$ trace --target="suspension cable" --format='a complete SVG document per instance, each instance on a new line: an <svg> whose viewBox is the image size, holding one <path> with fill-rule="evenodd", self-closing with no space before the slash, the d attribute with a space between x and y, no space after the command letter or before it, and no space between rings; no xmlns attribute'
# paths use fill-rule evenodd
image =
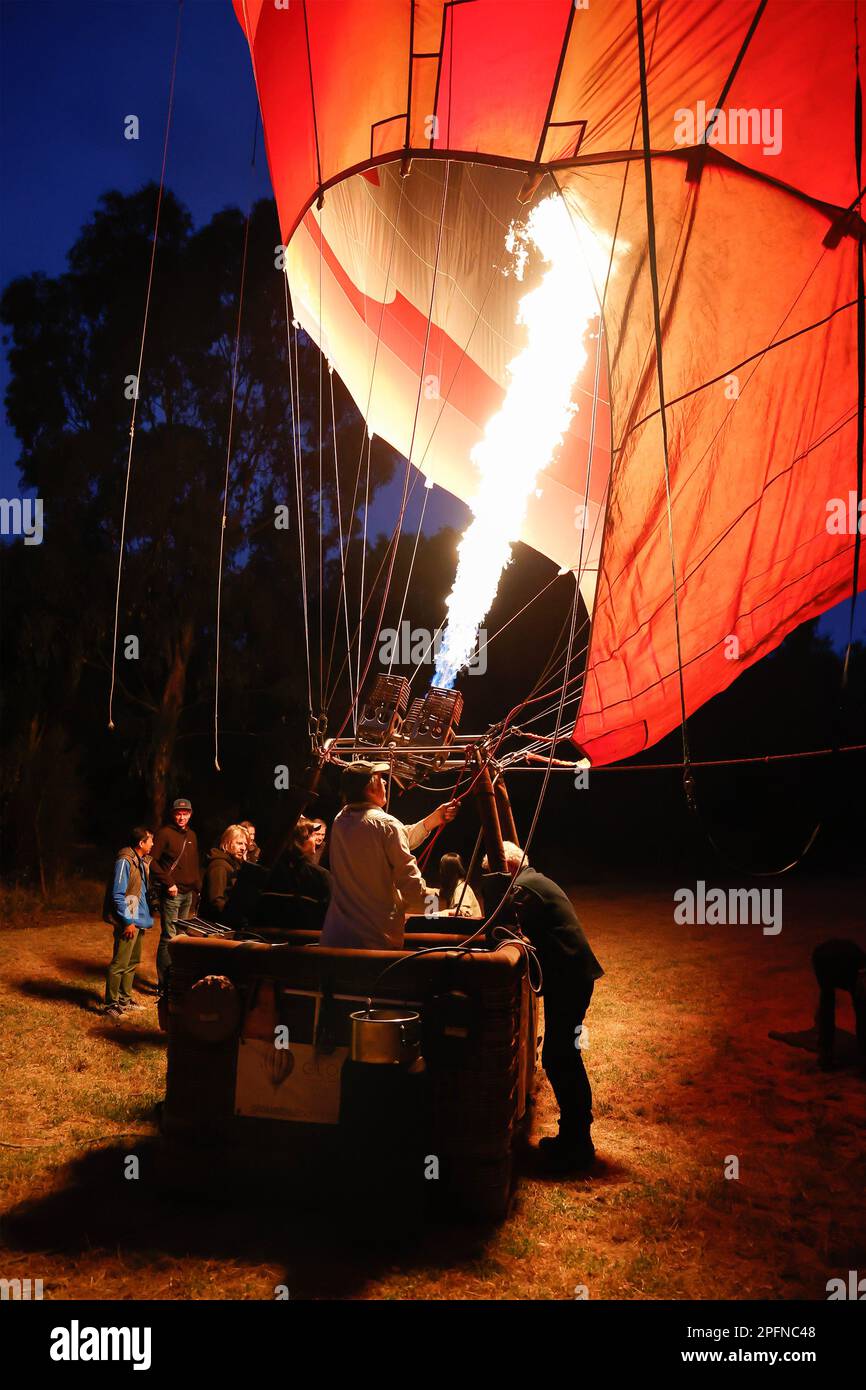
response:
<svg viewBox="0 0 866 1390"><path fill-rule="evenodd" d="M636 8L641 97L641 106L648 247L653 309L653 317L665 487L676 647L683 747L684 771L683 784L688 804L694 807L694 785L689 766L690 756L685 695L675 546L673 528L671 487L665 395L657 252L655 230L654 200L645 43L642 0L636 0Z"/></svg>
<svg viewBox="0 0 866 1390"><path fill-rule="evenodd" d="M292 367L292 322L289 302L288 273L283 273L289 377L292 439L298 533L299 560L304 631L308 702L309 712L312 716L312 690L308 602L306 549L305 538L302 465L299 432L300 400L299 382L297 394L295 387L295 374ZM295 333L295 356L297 351Z"/></svg>
<svg viewBox="0 0 866 1390"><path fill-rule="evenodd" d="M230 478L230 470L234 425L242 319L250 226L253 196L251 191L245 222L231 387L231 395L226 447L226 456L220 531L215 628L214 736L214 766L217 772L222 771L219 760L219 713L221 634L221 613L223 570ZM251 166L251 174L255 167L259 109L257 103L254 127Z"/></svg>
<svg viewBox="0 0 866 1390"><path fill-rule="evenodd" d="M407 505L412 465L412 457L424 382L424 370L426 363L432 324L432 318L439 265L449 179L450 161L446 161L441 210L437 238L436 253L427 318L424 344L421 361L414 416L404 478L403 492L397 527L376 626L380 629L387 602L398 547ZM374 637L357 690L363 685L372 663L376 648ZM339 738L353 713L351 707L347 712L335 736Z"/></svg>
<svg viewBox="0 0 866 1390"><path fill-rule="evenodd" d="M126 530L137 408L140 391L146 337L163 196L174 101L175 82L180 41L183 0L179 0L176 27L175 42L171 70L161 169L152 240L137 370L132 401L128 451L119 542L112 650L111 679L108 703L108 729L114 731L113 704L116 681L116 672L120 601Z"/></svg>
<svg viewBox="0 0 866 1390"><path fill-rule="evenodd" d="M332 637L328 674L329 680L336 638L336 630L339 625L340 607L344 610L347 651L350 698L354 714L353 726L357 732L357 708L352 689L351 646L349 623L348 599L346 589L346 553L343 542L342 512L340 490L336 418L333 379L333 368L329 367L332 433L334 456L335 491L337 510L341 589Z"/></svg>

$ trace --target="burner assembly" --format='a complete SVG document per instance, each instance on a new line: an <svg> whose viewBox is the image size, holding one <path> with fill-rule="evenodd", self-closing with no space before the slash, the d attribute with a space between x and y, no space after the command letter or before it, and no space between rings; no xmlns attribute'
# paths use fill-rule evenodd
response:
<svg viewBox="0 0 866 1390"><path fill-rule="evenodd" d="M380 674L376 677L367 699L364 704L358 726L358 740L379 747L399 739L403 726L405 713L409 703L409 681L404 677Z"/></svg>
<svg viewBox="0 0 866 1390"><path fill-rule="evenodd" d="M392 774L396 783L403 788L424 780L431 774L445 767L456 737L463 708L463 695L457 691L432 686L424 695L409 702L410 686L407 678L380 673L376 676L362 708L351 756L363 756L364 751L373 748L400 753L392 759ZM341 739L331 751L344 753Z"/></svg>
<svg viewBox="0 0 866 1390"><path fill-rule="evenodd" d="M413 701L404 722L400 743L412 749L412 756L395 761L392 774L396 782L403 787L422 780L433 772L441 770L447 763L449 750L455 739L463 707L463 698L460 692L431 687L424 696Z"/></svg>

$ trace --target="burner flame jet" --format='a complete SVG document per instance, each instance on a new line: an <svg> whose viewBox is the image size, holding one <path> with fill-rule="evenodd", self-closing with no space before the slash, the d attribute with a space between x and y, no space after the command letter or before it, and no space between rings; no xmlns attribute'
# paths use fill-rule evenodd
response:
<svg viewBox="0 0 866 1390"><path fill-rule="evenodd" d="M540 474L562 442L577 406L571 399L574 385L589 356L584 341L589 324L600 315L596 286L604 283L611 251L577 216L571 216L561 197L554 195L537 204L522 228L510 228L505 247L515 256L513 272L520 280L533 248L547 265L539 284L520 299L516 322L526 327L526 346L507 366L509 382L500 410L489 420L482 438L469 455L478 475L478 489L471 503L473 517L459 544L456 577L446 604L447 622L437 657L433 686L450 689L474 652L480 627L492 605L501 576L512 557L512 545L519 536L528 501Z"/></svg>

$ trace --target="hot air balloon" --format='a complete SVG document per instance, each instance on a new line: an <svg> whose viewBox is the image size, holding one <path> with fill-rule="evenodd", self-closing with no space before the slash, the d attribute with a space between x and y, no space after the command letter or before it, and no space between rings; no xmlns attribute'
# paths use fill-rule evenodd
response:
<svg viewBox="0 0 866 1390"><path fill-rule="evenodd" d="M565 211L597 300L581 329L586 349L563 438L533 479L514 535L575 575L592 618L582 696L572 736L595 766L620 760L649 747L781 642L792 628L853 594L861 585L864 323L861 121L857 34L866 17L861 0L641 0L607 4L549 0L233 0L250 48L295 317L341 376L369 424L431 481L472 504L480 487L476 449L506 396L523 337L516 317L525 285L504 270L507 235L552 196Z"/></svg>

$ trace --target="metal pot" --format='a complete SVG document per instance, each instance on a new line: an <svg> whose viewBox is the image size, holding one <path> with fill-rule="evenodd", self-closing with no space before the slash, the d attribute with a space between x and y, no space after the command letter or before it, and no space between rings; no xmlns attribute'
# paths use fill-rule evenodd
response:
<svg viewBox="0 0 866 1390"><path fill-rule="evenodd" d="M417 1012L387 1008L362 1010L351 1014L351 1036L350 1057L352 1061L376 1064L411 1064L420 1057L420 1016Z"/></svg>

